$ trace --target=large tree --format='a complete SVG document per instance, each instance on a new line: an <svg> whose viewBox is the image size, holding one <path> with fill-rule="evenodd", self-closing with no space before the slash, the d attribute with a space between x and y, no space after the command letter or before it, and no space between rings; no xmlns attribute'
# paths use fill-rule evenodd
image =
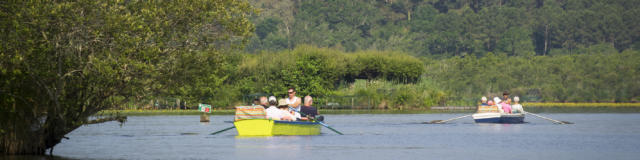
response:
<svg viewBox="0 0 640 160"><path fill-rule="evenodd" d="M76 1L12 1L0 2L0 152L4 154L44 154L47 149L53 148L67 134L80 126L89 122L89 117L102 110L136 97L160 95L172 95L189 98L206 96L220 86L225 77L218 74L224 64L225 53L244 45L254 28L247 18L256 11L246 2L238 0L147 1L139 0L123 1L119 0L111 1L82 0Z"/></svg>

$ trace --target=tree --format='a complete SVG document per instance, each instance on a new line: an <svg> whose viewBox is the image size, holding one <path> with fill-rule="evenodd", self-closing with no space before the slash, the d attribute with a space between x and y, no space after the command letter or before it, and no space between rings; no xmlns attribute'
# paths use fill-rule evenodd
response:
<svg viewBox="0 0 640 160"><path fill-rule="evenodd" d="M255 12L247 2L232 0L198 0L188 3L169 1L103 1L81 0L48 2L32 1L11 1L0 3L0 40L0 142L0 151L4 154L43 154L48 149L52 149L68 133L88 122L89 117L100 111L117 105L137 97L172 95L191 97L197 97L205 94L198 92L179 92L181 84L187 84L197 81L208 83L222 79L216 72L220 70L220 61L213 61L233 49L241 48L253 31L253 26L246 18ZM219 83L207 84L207 89L215 90ZM186 90L192 90L203 85L187 85ZM197 64L208 64L215 63L204 68L199 68Z"/></svg>

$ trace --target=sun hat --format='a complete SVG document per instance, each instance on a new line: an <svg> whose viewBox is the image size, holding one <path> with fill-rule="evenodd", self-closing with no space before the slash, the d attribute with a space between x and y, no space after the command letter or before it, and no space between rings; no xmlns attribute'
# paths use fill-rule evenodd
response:
<svg viewBox="0 0 640 160"><path fill-rule="evenodd" d="M285 99L281 99L278 101L278 105L279 109L281 107L288 107L288 104L287 104Z"/></svg>
<svg viewBox="0 0 640 160"><path fill-rule="evenodd" d="M484 102L488 101L486 100L488 99L484 96L480 99Z"/></svg>
<svg viewBox="0 0 640 160"><path fill-rule="evenodd" d="M501 102L500 98L496 97L494 97L494 100L495 104L499 104Z"/></svg>
<svg viewBox="0 0 640 160"><path fill-rule="evenodd" d="M269 102L277 102L276 98L274 97L276 96L270 96L268 99Z"/></svg>
<svg viewBox="0 0 640 160"><path fill-rule="evenodd" d="M518 101L520 100L518 96L516 96L512 99L516 102L520 102Z"/></svg>

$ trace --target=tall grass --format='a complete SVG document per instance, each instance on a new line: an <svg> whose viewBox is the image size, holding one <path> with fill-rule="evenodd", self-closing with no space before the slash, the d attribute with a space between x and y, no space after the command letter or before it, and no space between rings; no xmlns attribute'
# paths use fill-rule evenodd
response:
<svg viewBox="0 0 640 160"><path fill-rule="evenodd" d="M356 80L354 83L341 86L338 90L334 91L332 95L341 96L355 96L366 97L374 102L374 108L381 109L401 109L418 108L423 109L431 106L444 104L446 100L446 93L438 88L436 84L428 80L421 80L417 83L403 83L381 80L373 80L369 81L365 80Z"/></svg>

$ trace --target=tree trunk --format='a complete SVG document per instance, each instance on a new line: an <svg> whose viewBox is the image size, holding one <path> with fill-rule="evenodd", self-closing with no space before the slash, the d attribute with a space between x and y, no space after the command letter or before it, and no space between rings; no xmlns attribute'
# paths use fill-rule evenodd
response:
<svg viewBox="0 0 640 160"><path fill-rule="evenodd" d="M83 125L81 124L72 125L72 123L62 124L63 121L56 118L47 118L47 122L40 129L34 130L31 128L25 128L20 126L27 125L33 125L27 120L15 120L15 125L10 128L11 132L3 133L2 137L0 140L0 149L3 154L14 155L44 155L47 149L53 150L54 146L61 142L63 138L69 139L65 135ZM91 124L102 123L112 121L117 121L123 123L127 120L127 116L118 116L99 119L89 121L83 124Z"/></svg>
<svg viewBox="0 0 640 160"><path fill-rule="evenodd" d="M545 30L544 43L543 56L546 55L548 46L548 38L549 40L548 36L549 34L548 32L549 28L549 24L546 24L545 26Z"/></svg>

